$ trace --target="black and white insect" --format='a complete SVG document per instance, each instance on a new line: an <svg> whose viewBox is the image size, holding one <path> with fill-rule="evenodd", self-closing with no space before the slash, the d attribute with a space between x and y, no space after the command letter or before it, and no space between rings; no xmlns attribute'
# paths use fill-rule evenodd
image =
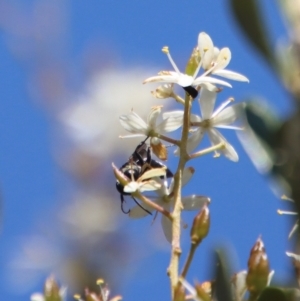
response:
<svg viewBox="0 0 300 301"><path fill-rule="evenodd" d="M129 158L127 162L122 165L119 169L126 177L135 181L144 173L152 168L161 168L166 166L160 162L152 159L151 148L146 143L147 138L138 145L133 153ZM124 192L124 186L116 179L116 190L120 193L121 205L121 209L123 213L128 214L130 210L125 211L123 207L124 201L124 196L131 194ZM146 209L132 196L133 199L139 207L140 207L144 210L151 215L151 212ZM166 172L166 177L169 178L173 177L173 174L167 167Z"/></svg>

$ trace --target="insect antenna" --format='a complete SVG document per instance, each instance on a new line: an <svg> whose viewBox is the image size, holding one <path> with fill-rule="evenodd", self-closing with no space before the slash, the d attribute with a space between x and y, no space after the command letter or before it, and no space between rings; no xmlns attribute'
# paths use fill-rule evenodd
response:
<svg viewBox="0 0 300 301"><path fill-rule="evenodd" d="M152 213L148 210L143 207L132 195L132 198L139 207L141 208L150 215L152 215Z"/></svg>

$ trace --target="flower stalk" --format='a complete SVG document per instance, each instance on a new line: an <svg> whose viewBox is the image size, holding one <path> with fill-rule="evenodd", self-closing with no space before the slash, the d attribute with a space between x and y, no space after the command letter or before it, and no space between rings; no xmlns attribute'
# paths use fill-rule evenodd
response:
<svg viewBox="0 0 300 301"><path fill-rule="evenodd" d="M182 207L181 200L182 175L185 165L189 158L189 156L186 150L189 131L190 120L191 104L191 99L190 95L186 92L185 98L185 102L183 122L183 126L181 139L180 152L180 157L178 166L177 171L174 177L174 198L175 202L174 209L172 213L173 218L172 225L173 236L172 243L171 258L169 267L168 272L170 279L171 283L171 287L172 297L173 299L174 290L178 282L179 274L179 260L181 253L180 241L181 229L181 211Z"/></svg>

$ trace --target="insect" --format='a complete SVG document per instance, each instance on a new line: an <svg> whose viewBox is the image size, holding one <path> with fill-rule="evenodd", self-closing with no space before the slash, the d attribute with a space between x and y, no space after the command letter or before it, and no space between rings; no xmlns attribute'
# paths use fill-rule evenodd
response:
<svg viewBox="0 0 300 301"><path fill-rule="evenodd" d="M151 149L146 143L147 138L138 145L133 153L129 158L127 162L122 165L119 169L126 177L133 180L137 180L143 173L152 168L161 168L166 166L160 162L153 159L152 160ZM124 201L124 195L130 195L130 193L124 192L124 186L116 179L116 190L120 193L121 205L121 209L123 213L128 214L130 210L126 212L123 207ZM139 206L149 214L151 215L151 212L146 209L132 196L133 199L136 203ZM166 172L166 177L169 178L173 177L173 174L167 167Z"/></svg>

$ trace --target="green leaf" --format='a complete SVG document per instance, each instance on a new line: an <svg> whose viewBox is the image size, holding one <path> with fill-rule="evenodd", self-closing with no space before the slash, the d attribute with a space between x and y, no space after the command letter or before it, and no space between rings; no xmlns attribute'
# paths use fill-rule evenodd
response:
<svg viewBox="0 0 300 301"><path fill-rule="evenodd" d="M267 29L265 25L259 8L258 1L254 0L230 0L231 9L236 20L246 36L257 50L259 51L271 66L275 67L275 61L272 49L268 40L268 34Z"/></svg>
<svg viewBox="0 0 300 301"><path fill-rule="evenodd" d="M224 250L218 250L215 254L215 264L216 262L215 277L216 280L215 285L215 289L216 299L218 300L227 301L231 301L234 299L231 293L231 285L229 280L231 279L229 268L225 262L229 262L228 255L227 257Z"/></svg>
<svg viewBox="0 0 300 301"><path fill-rule="evenodd" d="M294 300L293 292L291 290L287 290L285 291L281 289L274 287L267 287L269 288L265 288L261 294L258 299L258 301L285 301Z"/></svg>
<svg viewBox="0 0 300 301"><path fill-rule="evenodd" d="M276 143L276 134L278 130L281 126L282 122L273 110L271 106L268 105L265 101L258 99L254 99L246 102L245 110L248 122L250 126L257 136L272 149Z"/></svg>

